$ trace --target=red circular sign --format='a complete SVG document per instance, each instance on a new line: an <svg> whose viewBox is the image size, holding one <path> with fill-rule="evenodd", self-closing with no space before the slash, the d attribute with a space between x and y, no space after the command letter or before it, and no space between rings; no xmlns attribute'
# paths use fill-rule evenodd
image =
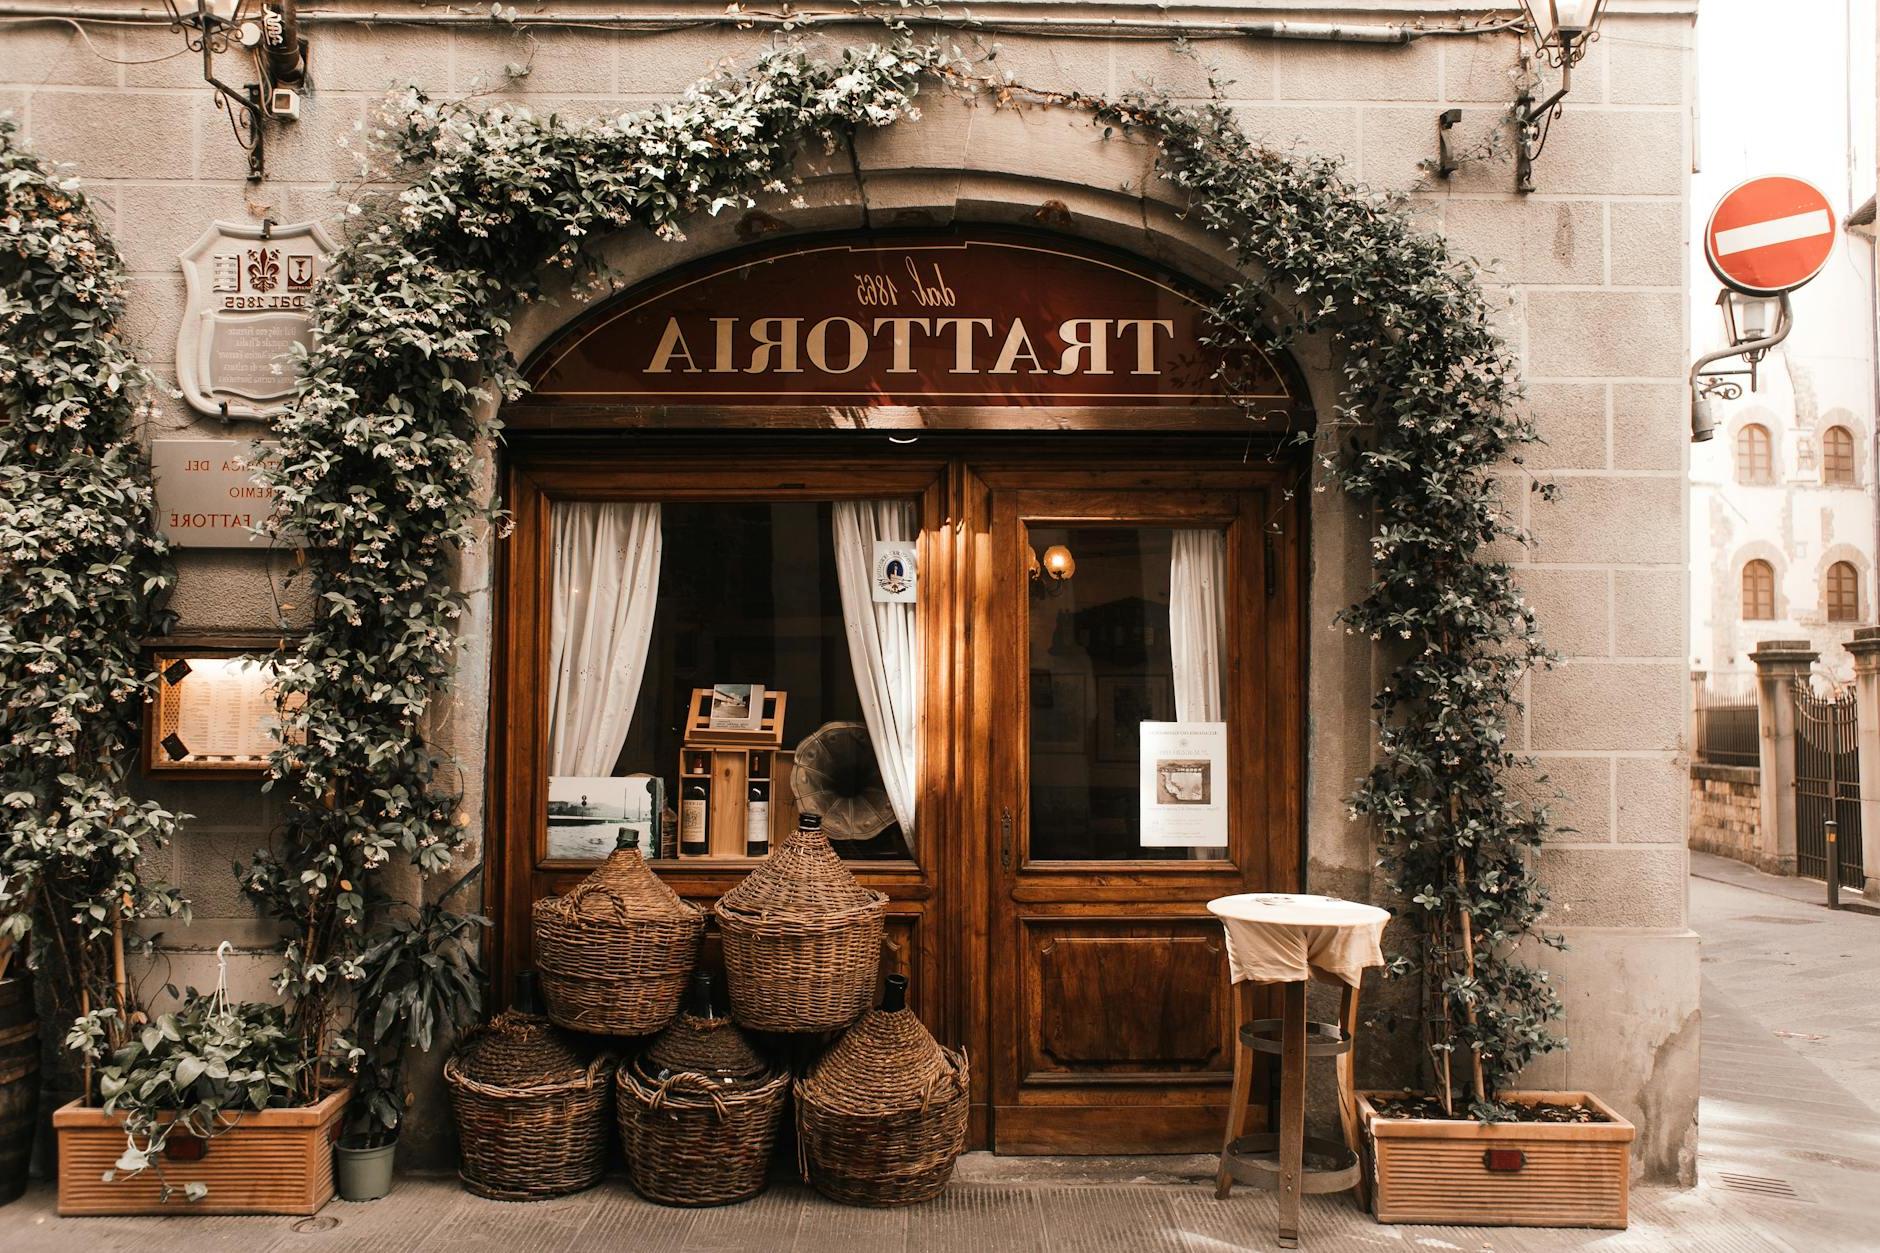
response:
<svg viewBox="0 0 1880 1253"><path fill-rule="evenodd" d="M1752 179L1727 192L1711 215L1705 231L1705 253L1712 270L1727 286L1751 295L1774 295L1800 287L1817 275L1833 251L1838 225L1836 214L1826 196L1812 184L1796 178L1775 176Z"/></svg>

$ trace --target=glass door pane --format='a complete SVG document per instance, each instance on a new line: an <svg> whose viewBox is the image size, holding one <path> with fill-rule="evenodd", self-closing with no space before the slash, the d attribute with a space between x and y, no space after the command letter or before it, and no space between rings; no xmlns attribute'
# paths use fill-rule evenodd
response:
<svg viewBox="0 0 1880 1253"><path fill-rule="evenodd" d="M1226 535L1223 530L1106 524L1027 526L1029 697L1029 854L1032 861L1218 859L1226 857L1227 813L1224 704Z"/></svg>

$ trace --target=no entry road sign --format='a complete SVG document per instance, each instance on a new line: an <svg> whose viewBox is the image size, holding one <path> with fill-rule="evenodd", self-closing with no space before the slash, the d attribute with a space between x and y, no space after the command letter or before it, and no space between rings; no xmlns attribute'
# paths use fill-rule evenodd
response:
<svg viewBox="0 0 1880 1253"><path fill-rule="evenodd" d="M1837 230L1836 215L1824 193L1801 179L1778 176L1752 179L1727 192L1712 213L1706 229L1705 250L1711 269L1727 286L1751 295L1774 295L1800 287L1817 275L1833 251Z"/></svg>

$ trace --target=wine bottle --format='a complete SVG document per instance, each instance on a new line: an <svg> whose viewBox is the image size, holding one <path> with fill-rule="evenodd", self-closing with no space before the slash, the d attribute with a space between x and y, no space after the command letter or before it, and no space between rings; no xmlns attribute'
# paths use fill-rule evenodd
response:
<svg viewBox="0 0 1880 1253"><path fill-rule="evenodd" d="M884 989L879 1008L881 1012L888 1013L900 1011L906 1008L906 994L909 980L904 976L896 974L887 976L884 982Z"/></svg>
<svg viewBox="0 0 1880 1253"><path fill-rule="evenodd" d="M709 1019L717 1017L713 1005L713 976L707 971L695 971L688 986L683 1005L683 1013L696 1018Z"/></svg>
<svg viewBox="0 0 1880 1253"><path fill-rule="evenodd" d="M687 784L681 804L679 828L680 855L689 857L704 856L709 852L709 793L704 781L694 780Z"/></svg>
<svg viewBox="0 0 1880 1253"><path fill-rule="evenodd" d="M753 780L750 785L746 814L745 851L748 857L757 858L767 856L770 848L769 785L767 781Z"/></svg>
<svg viewBox="0 0 1880 1253"><path fill-rule="evenodd" d="M545 1010L540 994L536 971L526 968L516 974L515 987L515 994L512 1006L518 1013L535 1016L543 1016Z"/></svg>

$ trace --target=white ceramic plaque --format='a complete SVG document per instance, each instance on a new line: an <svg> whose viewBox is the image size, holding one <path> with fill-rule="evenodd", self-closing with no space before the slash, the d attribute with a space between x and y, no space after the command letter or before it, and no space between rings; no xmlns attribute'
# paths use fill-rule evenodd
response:
<svg viewBox="0 0 1880 1253"><path fill-rule="evenodd" d="M283 225L217 222L180 259L187 283L187 303L178 336L177 378L187 403L201 412L232 418L267 418L281 411L295 384L294 346L310 342L309 295L335 248L323 226L317 222Z"/></svg>

